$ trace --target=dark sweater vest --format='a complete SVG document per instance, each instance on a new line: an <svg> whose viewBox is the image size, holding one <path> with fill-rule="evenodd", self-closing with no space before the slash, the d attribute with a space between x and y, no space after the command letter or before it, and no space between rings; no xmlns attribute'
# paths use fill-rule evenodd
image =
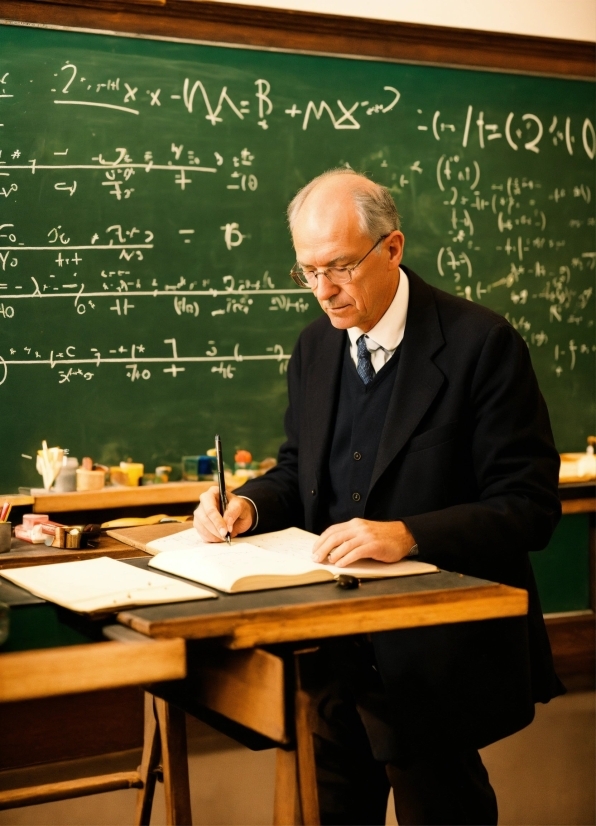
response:
<svg viewBox="0 0 596 826"><path fill-rule="evenodd" d="M329 491L329 505L326 526L343 522L356 517L364 517L365 505L389 402L396 376L401 345L369 384L365 385L358 374L350 353L350 343L348 339L344 354L335 426L331 445L328 469Z"/></svg>

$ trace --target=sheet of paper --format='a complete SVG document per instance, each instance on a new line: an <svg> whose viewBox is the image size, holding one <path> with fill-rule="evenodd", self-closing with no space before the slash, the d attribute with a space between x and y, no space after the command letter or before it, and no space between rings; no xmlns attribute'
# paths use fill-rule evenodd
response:
<svg viewBox="0 0 596 826"><path fill-rule="evenodd" d="M222 559L221 555L238 553L237 557L230 556L231 559L241 560L241 554L232 550L243 547L251 549L250 554L256 554L256 548L279 555L287 560L292 558L311 569L321 568L336 575L344 573L365 578L400 576L434 572L438 570L436 566L410 559L391 564L369 560L363 560L344 568L328 564L317 563L312 560L312 549L317 536L294 526L280 531L233 539L230 546L225 543L203 543L195 529L189 529L149 544L158 545L161 552L182 548L201 552L202 558L207 558L211 552Z"/></svg>
<svg viewBox="0 0 596 826"><path fill-rule="evenodd" d="M78 612L91 612L103 610L114 610L119 607L185 601L217 597L211 591L106 557L100 557L95 559L3 570L2 576L38 596Z"/></svg>

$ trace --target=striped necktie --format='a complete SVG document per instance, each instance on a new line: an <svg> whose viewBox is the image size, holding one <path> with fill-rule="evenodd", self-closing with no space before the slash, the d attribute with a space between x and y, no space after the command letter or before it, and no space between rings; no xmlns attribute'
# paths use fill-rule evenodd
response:
<svg viewBox="0 0 596 826"><path fill-rule="evenodd" d="M358 360L357 367L357 371L364 384L367 385L372 381L376 374L371 362L371 355L366 343L366 337L363 333L357 340L357 354Z"/></svg>

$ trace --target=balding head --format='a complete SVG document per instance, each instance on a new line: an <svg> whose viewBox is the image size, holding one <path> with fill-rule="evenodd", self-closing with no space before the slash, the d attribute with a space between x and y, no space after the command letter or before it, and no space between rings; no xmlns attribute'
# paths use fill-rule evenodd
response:
<svg viewBox="0 0 596 826"><path fill-rule="evenodd" d="M356 211L360 230L373 240L400 228L400 220L392 197L388 189L349 169L341 168L328 171L315 178L299 191L291 202L287 210L290 229L293 235L298 216L308 200L309 209L319 213L318 205L324 201L326 211L332 209L345 210L351 207Z"/></svg>
<svg viewBox="0 0 596 826"><path fill-rule="evenodd" d="M335 327L341 329L357 327L365 333L374 326L386 311L394 296L399 282L399 265L403 251L403 235L397 228L399 221L393 201L387 189L350 170L335 170L318 177L300 191L289 207L288 212L298 267L316 277L312 288L317 299Z"/></svg>

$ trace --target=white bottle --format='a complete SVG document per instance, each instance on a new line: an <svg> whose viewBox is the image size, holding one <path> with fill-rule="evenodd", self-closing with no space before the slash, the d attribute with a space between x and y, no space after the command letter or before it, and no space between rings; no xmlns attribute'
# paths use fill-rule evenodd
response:
<svg viewBox="0 0 596 826"><path fill-rule="evenodd" d="M585 478L596 478L596 457L594 449L594 445L596 444L596 437L590 436L592 437L588 437L588 444L586 452L578 461L578 476Z"/></svg>
<svg viewBox="0 0 596 826"><path fill-rule="evenodd" d="M53 490L57 492L71 492L76 490L76 470L79 465L77 458L68 456L68 451L65 450L60 472L53 486Z"/></svg>

